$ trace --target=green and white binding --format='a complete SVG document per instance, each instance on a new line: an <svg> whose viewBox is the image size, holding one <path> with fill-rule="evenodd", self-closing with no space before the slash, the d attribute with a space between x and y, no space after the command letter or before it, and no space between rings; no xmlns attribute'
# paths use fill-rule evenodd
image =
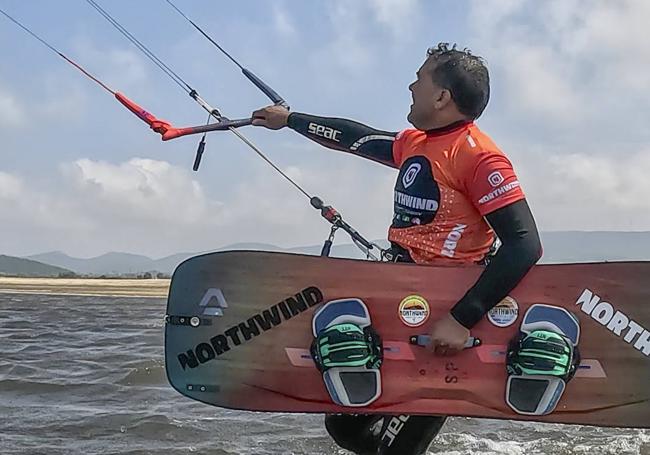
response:
<svg viewBox="0 0 650 455"><path fill-rule="evenodd" d="M548 305L536 304L529 309L524 317L519 334L510 343L508 347L506 366L508 374L506 393L506 402L517 413L525 415L545 415L554 411L562 396L567 384L575 374L580 363L580 356L577 346L580 334L580 328L577 318L565 309Z"/></svg>
<svg viewBox="0 0 650 455"><path fill-rule="evenodd" d="M381 379L380 368L383 358L383 347L381 339L372 327L368 309L361 300L352 298L332 301L324 304L315 314L312 322L313 340L310 351L315 364L322 374L324 383L333 402L345 407L356 407L367 406L381 396Z"/></svg>
<svg viewBox="0 0 650 455"><path fill-rule="evenodd" d="M316 337L313 343L311 352L315 362L321 372L331 368L340 367L355 367L378 368L381 364L380 353L377 353L377 336L369 325L365 330L355 324L349 323L341 323L328 327Z"/></svg>

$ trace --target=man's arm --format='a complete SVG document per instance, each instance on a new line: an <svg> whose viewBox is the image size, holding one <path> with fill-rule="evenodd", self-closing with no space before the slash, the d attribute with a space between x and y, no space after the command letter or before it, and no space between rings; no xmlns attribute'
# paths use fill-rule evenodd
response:
<svg viewBox="0 0 650 455"><path fill-rule="evenodd" d="M275 130L288 126L297 132L322 145L329 148L355 154L392 167L398 167L393 154L393 145L398 133L374 129L360 123L349 120L337 118L320 117L296 112L290 113L285 107L273 105L255 111L252 115L252 124Z"/></svg>
<svg viewBox="0 0 650 455"><path fill-rule="evenodd" d="M485 217L503 244L487 266L476 283L452 309L451 314L455 320L468 329L472 327L492 308L505 297L514 288L541 257L542 253L542 247L535 221L526 200L523 199L489 213Z"/></svg>
<svg viewBox="0 0 650 455"><path fill-rule="evenodd" d="M291 129L324 146L333 149L352 153L395 168L392 148L397 133L378 130L354 121L338 118L329 118L294 112L289 115L287 124Z"/></svg>
<svg viewBox="0 0 650 455"><path fill-rule="evenodd" d="M258 110L252 113L253 125L266 127L270 129L280 129L286 126L312 140L326 147L333 149L351 153L392 167L397 167L393 152L393 144L398 133L374 129L360 123L345 119L322 117L295 112L291 113L284 107L273 105Z"/></svg>

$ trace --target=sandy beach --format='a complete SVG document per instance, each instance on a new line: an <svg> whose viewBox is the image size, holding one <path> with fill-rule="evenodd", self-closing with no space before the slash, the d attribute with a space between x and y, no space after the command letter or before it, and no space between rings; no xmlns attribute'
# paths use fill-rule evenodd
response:
<svg viewBox="0 0 650 455"><path fill-rule="evenodd" d="M0 277L0 293L44 294L53 295L109 296L118 297L138 297L161 298L167 298L170 281L169 279L78 279L56 278L22 278Z"/></svg>

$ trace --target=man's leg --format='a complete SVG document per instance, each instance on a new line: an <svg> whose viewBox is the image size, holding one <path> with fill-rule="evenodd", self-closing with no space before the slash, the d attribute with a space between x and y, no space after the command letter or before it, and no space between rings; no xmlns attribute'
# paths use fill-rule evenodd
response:
<svg viewBox="0 0 650 455"><path fill-rule="evenodd" d="M397 416L336 414L325 416L325 424L328 432L339 446L356 454L361 455L423 455L445 422L446 417L440 416L413 416L401 415Z"/></svg>
<svg viewBox="0 0 650 455"><path fill-rule="evenodd" d="M329 414L325 416L325 426L329 434L339 446L356 454L361 455L376 455L377 449L382 422L380 422L383 416L378 415Z"/></svg>
<svg viewBox="0 0 650 455"><path fill-rule="evenodd" d="M435 437L436 437L448 417L444 416L399 415L393 416L385 416L380 443L376 455L424 455Z"/></svg>

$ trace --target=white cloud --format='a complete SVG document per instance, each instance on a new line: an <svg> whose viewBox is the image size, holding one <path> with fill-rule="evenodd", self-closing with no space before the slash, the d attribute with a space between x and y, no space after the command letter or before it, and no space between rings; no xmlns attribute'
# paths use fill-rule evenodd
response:
<svg viewBox="0 0 650 455"><path fill-rule="evenodd" d="M418 8L419 4L419 0L369 0L369 8L378 23L390 30L394 39L403 40L409 33L414 31L413 24L419 12Z"/></svg>
<svg viewBox="0 0 650 455"><path fill-rule="evenodd" d="M585 55L598 69L597 75L601 73L621 97L635 94L649 100L648 86L650 82L650 42L647 38L647 25L650 20L650 3L643 0L625 0L618 2L600 2L598 8L586 8L580 11L584 16L584 25L576 31L576 38L581 45L577 50Z"/></svg>
<svg viewBox="0 0 650 455"><path fill-rule="evenodd" d="M618 2L578 0L574 1L554 0L545 2L504 0L500 9L492 2L473 2L470 23L475 31L473 39L482 46L479 54L486 55L497 97L502 107L497 120L489 120L500 128L500 141L518 164L518 171L541 230L585 229L646 230L650 227L650 203L646 195L650 190L650 150L647 146L650 130L645 126L650 98L650 41L646 39L646 25L650 20L650 2L627 0Z"/></svg>
<svg viewBox="0 0 650 455"><path fill-rule="evenodd" d="M618 2L577 0L569 2L562 0L539 2L528 0L515 3L509 0L502 2L503 10L491 2L471 2L470 26L475 30L473 40L481 46L481 54L488 55L488 64L495 80L504 83L499 95L508 100L508 115L518 119L527 118L538 127L572 127L593 128L597 125L626 125L628 112L641 108L647 114L647 103L650 99L650 41L646 39L646 25L650 20L650 2L639 0L627 0Z"/></svg>
<svg viewBox="0 0 650 455"><path fill-rule="evenodd" d="M20 195L23 189L23 182L17 177L5 172L0 171L0 200L10 200L17 199Z"/></svg>
<svg viewBox="0 0 650 455"><path fill-rule="evenodd" d="M470 23L476 23L481 22L485 25L479 30L483 31L487 30L500 29L504 21L508 21L508 18L520 12L525 6L525 2L518 0L492 0L488 2L472 2L469 12L470 19Z"/></svg>
<svg viewBox="0 0 650 455"><path fill-rule="evenodd" d="M0 212L0 221L4 229L8 232L12 230L20 235L27 229L42 229L45 236L46 230L73 227L77 228L88 227L84 219L80 218L78 213L71 211L69 205L69 199L56 190L46 191L38 191L32 181L28 185L25 177L0 172L0 201L2 208ZM9 235L8 241L15 243L16 239L12 239Z"/></svg>
<svg viewBox="0 0 650 455"><path fill-rule="evenodd" d="M280 34L286 37L294 37L297 33L296 29L293 23L292 18L288 10L282 4L282 6L276 3L272 4L273 23L276 31Z"/></svg>
<svg viewBox="0 0 650 455"><path fill-rule="evenodd" d="M112 49L109 51L96 50L102 56L98 56L103 64L100 68L103 80L109 81L119 87L124 88L146 83L149 77L144 57L134 51L121 49Z"/></svg>
<svg viewBox="0 0 650 455"><path fill-rule="evenodd" d="M402 43L410 39L415 30L414 23L419 16L419 0L370 0L362 1L334 0L326 4L327 15L331 29L332 38L327 45L315 54L314 60L321 68L323 60L328 62L328 66L333 66L338 73L342 70L350 74L358 75L365 74L369 71L371 66L381 61L380 54L386 52L385 45L380 45L376 35L386 31L391 35L384 41L390 43L390 47L397 47Z"/></svg>
<svg viewBox="0 0 650 455"><path fill-rule="evenodd" d="M53 122L56 124L61 124L73 121L83 121L89 105L89 99L79 82L68 78L64 81L59 80L56 76L47 81L48 95L46 96L33 106L33 116L45 122ZM63 86L66 90L61 90Z"/></svg>
<svg viewBox="0 0 650 455"><path fill-rule="evenodd" d="M25 125L26 115L25 111L17 99L12 94L2 90L0 90L0 127L5 128L19 127Z"/></svg>
<svg viewBox="0 0 650 455"><path fill-rule="evenodd" d="M608 154L599 154L568 152L557 148L532 147L520 164L516 165L519 176L541 230L648 230L650 223L650 181L647 177L650 173L650 148L639 150L621 148Z"/></svg>
<svg viewBox="0 0 650 455"><path fill-rule="evenodd" d="M235 189L224 210L227 234L234 242L243 240L252 241L264 238L266 242L289 246L319 244L326 238L330 226L310 204L309 200L290 184L283 182L282 178L264 167L253 175L248 175ZM387 168L369 167L368 162L356 161L350 157L333 157L327 168L313 167L299 169L292 166L283 170L312 196L319 196L326 205L330 205L340 212L346 221L369 239L384 238L392 216L392 189L396 173ZM350 242L342 231L337 237L338 242Z"/></svg>
<svg viewBox="0 0 650 455"><path fill-rule="evenodd" d="M318 88L319 92L332 93L332 99L351 99L356 96L361 102L359 86L366 92L386 91L388 78L399 72L393 68L393 62L399 61L401 57L412 54L412 49L407 47L422 37L423 11L428 3L417 0L365 0L361 1L331 0L323 4L322 27L318 32L324 36L317 46L312 46L307 53L309 60L309 78L311 85ZM408 71L410 75L416 70L424 54L424 49L420 49L414 62L410 62ZM404 83L401 88L405 93L408 83ZM424 31L426 37L430 33L429 26ZM384 76L375 76L380 72Z"/></svg>
<svg viewBox="0 0 650 455"><path fill-rule="evenodd" d="M25 178L0 172L0 203L3 208L0 215L5 234L0 240L0 251L24 254L59 249L71 254L85 256L112 251L126 251L157 256L180 251L201 251L236 242L265 242L289 246L320 243L326 238L330 227L310 205L307 199L265 166L253 169L233 188L220 187L219 197L222 202L207 194L191 172L162 161L134 159L118 164L82 159L60 165L60 172L54 181L47 183L43 181L25 183ZM361 179L359 169L368 164L348 162L345 167L300 169L289 167L284 170L308 191L321 196L343 214L347 221L370 239L384 236L390 219L391 189L395 172L378 169L365 175L372 175L372 191L368 191L367 179ZM350 241L341 233L337 238L339 242ZM30 249L16 252L17 247Z"/></svg>
<svg viewBox="0 0 650 455"><path fill-rule="evenodd" d="M21 254L56 249L83 256L117 250L148 254L157 256L178 251L201 251L236 242L266 242L286 246L317 244L326 238L329 226L298 191L265 166L249 168L245 177L232 187L219 186L219 200L207 193L191 172L161 161L136 159L116 164L83 159L61 165L58 180L48 184L30 181L15 175L0 172L0 202L3 208L0 219L7 232L0 245L5 252L16 244L32 249ZM650 149L634 152L623 150L617 155L564 153L561 148L529 147L524 158L514 162L541 230L596 229L641 230L650 225L650 179ZM391 197L395 171L338 153L331 156L327 167L285 167L285 172L313 195L318 195L341 212L347 221L369 239L384 238L391 216ZM347 236L340 232L337 242L348 242Z"/></svg>
<svg viewBox="0 0 650 455"><path fill-rule="evenodd" d="M632 214L641 213L650 213L650 200L647 196L650 192L650 181L647 177L650 172L650 149L644 152L606 157L590 156L586 154L571 154L551 157L549 164L555 169L558 185L555 189L574 199L576 207L583 202L591 202L602 211L618 210L628 211ZM650 220L650 216L641 215Z"/></svg>
<svg viewBox="0 0 650 455"><path fill-rule="evenodd" d="M367 25L365 11L362 3L337 0L326 4L327 15L331 29L332 39L312 55L313 65L322 68L324 62L328 62L327 68L336 73L343 71L349 74L363 74L373 60L369 47L363 43L359 36ZM332 80L329 75L323 79Z"/></svg>
<svg viewBox="0 0 650 455"><path fill-rule="evenodd" d="M31 182L27 186L23 177L0 172L0 202L3 208L0 218L6 233L0 244L2 251L30 247L29 251L21 250L21 254L57 249L83 256L118 250L159 256L179 251L202 251L237 242L264 242L287 246L319 244L327 237L329 226L298 191L264 166L252 170L233 188L219 188L219 201L207 194L193 173L161 161L134 159L117 164L82 159L62 165L58 180L45 186L45 182ZM607 157L540 149L536 147L529 150L525 160L515 165L541 230L574 229L641 230L650 225L650 182L645 176L650 175L650 150ZM396 172L353 158L332 158L329 167L302 168L288 167L283 169L311 194L320 196L341 212L347 221L369 239L384 238L391 218L391 196ZM336 242L349 242L347 236L340 232Z"/></svg>
<svg viewBox="0 0 650 455"><path fill-rule="evenodd" d="M75 203L79 209L96 219L120 217L128 219L133 224L153 225L161 223L176 227L186 226L200 223L214 226L219 224L220 203L208 199L198 183L194 180L189 172L162 161L135 158L118 165L84 159L62 166L62 172L76 194Z"/></svg>
<svg viewBox="0 0 650 455"><path fill-rule="evenodd" d="M203 237L220 226L221 203L208 197L189 172L160 161L133 159L125 163L117 164L82 159L72 163L60 165L60 174L50 182L34 181L27 185L22 177L0 173L0 197L3 209L0 214L7 236L0 240L0 250L16 249L16 245L38 251L57 249L84 255L90 251L98 254L107 251L119 250L132 251L165 251L165 242L182 245L185 238Z"/></svg>
<svg viewBox="0 0 650 455"><path fill-rule="evenodd" d="M569 80L571 75L560 66L554 64L557 58L552 49L532 46L525 47L514 44L501 50L499 56L506 61L517 62L505 71L505 81L507 85L509 106L514 111L524 109L527 115L548 118L552 118L554 122L579 122L582 111L582 100L578 91L575 91Z"/></svg>
<svg viewBox="0 0 650 455"><path fill-rule="evenodd" d="M118 42L120 47L107 47L103 45L97 45L92 37L85 36L76 37L73 47L74 51L74 58L91 74L114 88L118 87L124 90L146 84L150 76L147 70L150 66L146 56L131 46L128 40L124 39Z"/></svg>

